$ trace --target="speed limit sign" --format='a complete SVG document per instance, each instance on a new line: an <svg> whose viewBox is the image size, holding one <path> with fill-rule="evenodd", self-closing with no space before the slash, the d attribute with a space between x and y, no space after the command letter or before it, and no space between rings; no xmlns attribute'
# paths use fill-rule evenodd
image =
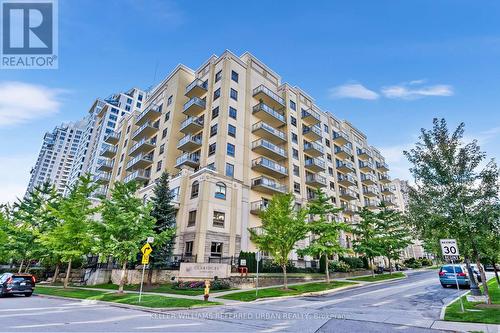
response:
<svg viewBox="0 0 500 333"><path fill-rule="evenodd" d="M448 257L446 256L453 257L457 257L459 256L459 252L456 240L454 239L441 239L440 242L442 252L443 256Z"/></svg>

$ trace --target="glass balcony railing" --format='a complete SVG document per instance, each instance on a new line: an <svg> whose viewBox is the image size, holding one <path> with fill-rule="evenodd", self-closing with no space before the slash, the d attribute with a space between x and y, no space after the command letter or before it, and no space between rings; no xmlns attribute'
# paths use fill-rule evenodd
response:
<svg viewBox="0 0 500 333"><path fill-rule="evenodd" d="M312 159L305 159L304 164L307 167L311 167L315 166L321 168L321 169L325 169L326 165L324 161L320 159L316 158Z"/></svg>
<svg viewBox="0 0 500 333"><path fill-rule="evenodd" d="M206 91L208 86L207 82L205 82L197 78L186 87L185 94L189 94L192 91L196 89L198 89Z"/></svg>
<svg viewBox="0 0 500 333"><path fill-rule="evenodd" d="M126 168L128 169L132 167L136 164L140 162L146 162L146 164L152 163L153 161L153 156L149 154L147 155L140 154L131 160L127 163Z"/></svg>
<svg viewBox="0 0 500 333"><path fill-rule="evenodd" d="M287 168L275 162L264 157L260 157L252 161L252 165L253 167L257 166L261 166L266 168L277 172L281 174L286 175L288 174Z"/></svg>
<svg viewBox="0 0 500 333"><path fill-rule="evenodd" d="M321 129L320 127L316 126L303 126L303 135L314 134L320 137L322 136Z"/></svg>
<svg viewBox="0 0 500 333"><path fill-rule="evenodd" d="M316 183L320 184L325 185L327 184L327 180L326 177L323 176L318 174L309 174L307 175L306 176L306 183Z"/></svg>
<svg viewBox="0 0 500 333"><path fill-rule="evenodd" d="M131 173L124 178L124 182L127 183L134 180L137 181L145 181L149 180L150 174L149 169L148 171L144 170L136 170Z"/></svg>
<svg viewBox="0 0 500 333"><path fill-rule="evenodd" d="M181 147L190 142L196 145L201 145L202 143L202 136L200 135L194 135L196 136L190 135L185 135L184 137L180 139L178 144L177 146L178 148Z"/></svg>
<svg viewBox="0 0 500 333"><path fill-rule="evenodd" d="M253 113L263 112L270 116L274 117L277 120L284 123L285 122L285 118L283 114L273 109L269 106L262 102L253 107Z"/></svg>
<svg viewBox="0 0 500 333"><path fill-rule="evenodd" d="M315 150L321 153L322 155L324 152L324 147L321 145L315 142L305 142L304 145L304 151L313 150Z"/></svg>
<svg viewBox="0 0 500 333"><path fill-rule="evenodd" d="M193 107L197 107L201 109L205 109L206 105L206 101L198 97L194 97L184 104L184 106L183 111L185 112L186 111Z"/></svg>
<svg viewBox="0 0 500 333"><path fill-rule="evenodd" d="M285 149L282 148L277 146L270 142L264 139L259 139L257 140L252 142L252 149L254 149L258 147L262 147L267 149L267 150L271 151L280 156L286 158L286 153Z"/></svg>
<svg viewBox="0 0 500 333"><path fill-rule="evenodd" d="M176 166L187 163L190 164L199 164L200 158L200 154L186 153L176 159Z"/></svg>
<svg viewBox="0 0 500 333"><path fill-rule="evenodd" d="M189 117L183 121L180 126L180 129L181 131L190 125L194 124L195 125L202 127L203 127L204 122L204 118L202 117Z"/></svg>
<svg viewBox="0 0 500 333"><path fill-rule="evenodd" d="M149 121L142 125L133 132L133 137L135 137L141 133L143 131L149 128L156 130L159 128L159 123L157 122L154 123Z"/></svg>
<svg viewBox="0 0 500 333"><path fill-rule="evenodd" d="M253 96L255 96L261 93L262 93L268 96L275 101L283 106L285 106L285 102L283 98L279 96L268 88L263 85L260 85L253 90Z"/></svg>
<svg viewBox="0 0 500 333"><path fill-rule="evenodd" d="M286 136L285 133L281 132L282 131L276 129L269 125L264 122L260 121L252 126L252 131L255 131L259 129L262 129L268 132L273 135L278 137L283 140L286 140Z"/></svg>
<svg viewBox="0 0 500 333"><path fill-rule="evenodd" d="M252 187L262 186L273 190L277 192L281 192L283 193L287 191L287 190L286 186L276 181L266 177L261 176L261 177L256 178L252 179L251 183Z"/></svg>

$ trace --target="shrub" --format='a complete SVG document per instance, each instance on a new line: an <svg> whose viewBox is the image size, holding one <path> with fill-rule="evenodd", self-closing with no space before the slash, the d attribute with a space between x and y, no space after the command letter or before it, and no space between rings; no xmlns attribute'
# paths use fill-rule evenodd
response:
<svg viewBox="0 0 500 333"><path fill-rule="evenodd" d="M422 263L418 260L414 258L409 258L404 261L404 266L408 267L409 268L414 268L412 269L420 268L422 267Z"/></svg>
<svg viewBox="0 0 500 333"><path fill-rule="evenodd" d="M179 281L172 283L172 289L187 290L195 290L204 289L205 287L205 281ZM217 290L230 289L230 285L229 281L220 279L210 281L210 289L215 290Z"/></svg>
<svg viewBox="0 0 500 333"><path fill-rule="evenodd" d="M340 257L340 261L342 261L349 265L351 269L362 269L365 267L364 263L362 259L357 257Z"/></svg>
<svg viewBox="0 0 500 333"><path fill-rule="evenodd" d="M329 263L329 269L330 271L339 272L349 272L351 271L351 267L346 263L343 261L333 261Z"/></svg>
<svg viewBox="0 0 500 333"><path fill-rule="evenodd" d="M419 261L420 262L422 266L432 266L432 264L433 264L431 260L427 258L420 258Z"/></svg>

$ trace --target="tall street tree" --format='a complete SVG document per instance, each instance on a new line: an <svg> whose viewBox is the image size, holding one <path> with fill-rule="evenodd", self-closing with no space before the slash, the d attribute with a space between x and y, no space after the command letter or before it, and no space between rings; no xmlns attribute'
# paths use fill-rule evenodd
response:
<svg viewBox="0 0 500 333"><path fill-rule="evenodd" d="M274 262L281 267L284 275L284 288L288 290L287 277L287 265L289 261L288 257L297 242L305 238L307 231L306 219L307 213L307 209L295 207L295 199L292 193L274 195L268 203L267 208L261 212L260 217L262 221L262 226L258 229L249 229L251 239L256 245L260 251L268 252L273 258Z"/></svg>
<svg viewBox="0 0 500 333"><path fill-rule="evenodd" d="M368 259L372 274L374 276L373 264L374 258L382 255L382 247L378 225L379 225L378 217L376 213L364 207L359 214L361 220L357 223L353 224L352 229L353 233L355 236L353 240L353 248L356 253L364 255Z"/></svg>

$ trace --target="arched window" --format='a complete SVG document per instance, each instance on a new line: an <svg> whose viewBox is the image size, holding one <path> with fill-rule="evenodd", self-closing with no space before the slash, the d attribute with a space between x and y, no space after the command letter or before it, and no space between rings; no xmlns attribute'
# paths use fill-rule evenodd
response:
<svg viewBox="0 0 500 333"><path fill-rule="evenodd" d="M198 196L199 192L199 183L198 181L194 181L191 188L191 198L199 197Z"/></svg>
<svg viewBox="0 0 500 333"><path fill-rule="evenodd" d="M223 183L222 182L218 182L217 184L216 182L215 198L224 199L226 199L226 185Z"/></svg>

